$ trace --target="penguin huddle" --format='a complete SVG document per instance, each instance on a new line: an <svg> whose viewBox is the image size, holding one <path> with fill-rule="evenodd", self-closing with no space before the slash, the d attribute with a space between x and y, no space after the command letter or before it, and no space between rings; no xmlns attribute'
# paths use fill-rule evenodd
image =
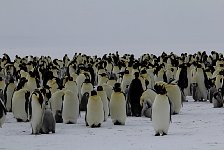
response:
<svg viewBox="0 0 224 150"><path fill-rule="evenodd" d="M101 126L109 117L114 125L125 125L128 116L139 117L143 116L151 118L155 131L155 135L164 135L168 134L169 124L171 120L170 115L179 114L183 103L187 101L187 96L192 96L195 101L212 102L214 107L223 107L224 77L224 61L223 54L212 51L209 56L205 51L192 54L183 53L179 56L173 53L168 54L164 52L159 56L151 54L144 54L138 58L133 55L125 54L122 57L118 52L106 54L102 57L94 56L90 56L80 53L76 53L70 59L66 53L62 59L54 59L49 56L30 56L20 57L16 55L13 62L6 53L0 60L0 91L1 89L0 121L1 127L7 112L12 112L15 119L19 122L30 122L33 134L48 133L50 132L55 133L55 123L76 124L81 114L81 111L85 112L85 121L86 125L93 128ZM160 111L162 106L164 112ZM159 125L164 123L164 127ZM160 117L162 120L155 119Z"/></svg>

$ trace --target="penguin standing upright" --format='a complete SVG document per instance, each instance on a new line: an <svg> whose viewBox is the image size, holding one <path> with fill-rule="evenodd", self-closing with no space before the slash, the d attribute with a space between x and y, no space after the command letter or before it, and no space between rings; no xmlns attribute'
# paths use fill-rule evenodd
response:
<svg viewBox="0 0 224 150"><path fill-rule="evenodd" d="M24 122L28 121L29 118L28 113L29 115L28 110L28 108L30 92L25 89L21 89L15 92L14 93L12 99L12 112L14 116L17 120L19 122Z"/></svg>
<svg viewBox="0 0 224 150"><path fill-rule="evenodd" d="M168 98L166 94L167 93L166 88L166 83L162 82L157 82L154 87L155 90L157 94L153 103L152 108L152 122L155 132L155 136L166 135L167 135L171 119L170 106Z"/></svg>
<svg viewBox="0 0 224 150"><path fill-rule="evenodd" d="M170 108L172 108L171 112L173 113L171 114L179 114L180 110L181 110L182 102L181 95L181 91L178 85L174 84L168 84L166 85L167 97L168 95L170 102L171 100L172 107Z"/></svg>
<svg viewBox="0 0 224 150"><path fill-rule="evenodd" d="M55 133L55 128L56 124L55 117L54 117L51 109L50 108L48 101L47 102L46 100L45 105L44 111L42 124L41 129L41 133L46 134L48 134L50 132Z"/></svg>
<svg viewBox="0 0 224 150"><path fill-rule="evenodd" d="M12 99L14 91L15 91L16 85L13 78L10 78L9 83L7 83L4 91L4 98L6 106L7 111L11 112L12 108Z"/></svg>
<svg viewBox="0 0 224 150"><path fill-rule="evenodd" d="M58 116L56 117L60 117L57 119L55 117L56 122L58 123L58 120L61 120L59 118L62 116L60 115L62 112L62 105L63 101L62 99L64 95L64 91L59 89L54 93L53 93L50 99L51 100L49 100L53 115L56 116L57 113ZM59 121L59 123L60 122L62 121Z"/></svg>
<svg viewBox="0 0 224 150"><path fill-rule="evenodd" d="M40 91L36 90L32 93L31 97L31 101L32 113L31 120L32 134L40 134L41 129L43 120L44 110L45 106L43 97Z"/></svg>
<svg viewBox="0 0 224 150"><path fill-rule="evenodd" d="M124 94L121 90L120 83L116 83L114 86L114 91L111 96L110 105L109 103L110 108L110 112L112 121L114 124L115 125L125 125L126 119L127 118L126 111L126 102Z"/></svg>
<svg viewBox="0 0 224 150"><path fill-rule="evenodd" d="M92 92L91 90L91 95L88 100L86 116L86 125L91 127L92 128L96 127L100 127L104 119L103 103L102 102L101 98L94 89Z"/></svg>
<svg viewBox="0 0 224 150"><path fill-rule="evenodd" d="M63 122L66 124L73 124L77 123L77 121L79 114L79 102L77 92L76 94L73 92L69 90L65 90L64 92L64 96L63 105L62 114Z"/></svg>
<svg viewBox="0 0 224 150"><path fill-rule="evenodd" d="M97 95L99 95L100 96L103 103L104 117L104 121L107 121L109 114L109 103L106 93L103 88L102 86L98 86L97 89Z"/></svg>
<svg viewBox="0 0 224 150"><path fill-rule="evenodd" d="M139 78L139 72L135 72L135 79L133 79L129 87L128 98L130 102L131 106L132 115L137 117L141 116L141 112L142 108L140 104L140 98L143 92L144 92L141 81Z"/></svg>

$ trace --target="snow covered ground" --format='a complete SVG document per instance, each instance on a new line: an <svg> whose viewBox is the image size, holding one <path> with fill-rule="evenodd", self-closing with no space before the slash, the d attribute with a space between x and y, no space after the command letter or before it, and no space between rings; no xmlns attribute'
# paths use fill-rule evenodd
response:
<svg viewBox="0 0 224 150"><path fill-rule="evenodd" d="M13 117L11 113L8 113L6 121L2 128L0 128L0 150L9 149L25 150L30 149L35 150L39 150L43 149L48 150L64 150L68 149L81 150L114 150L112 149L121 150L150 150L148 149L159 150L169 149L176 150L187 150L191 149L216 150L223 149L224 145L223 136L224 138L224 108L213 108L212 104L208 102L194 102L191 97L186 97L190 102L185 102L180 114L172 116L172 122L167 136L163 136L155 137L152 123L149 118L141 117L128 117L125 126L114 126L110 118L102 124L102 127L98 128L90 128L85 126L84 117L83 112L77 124L56 124L56 134L40 135L31 135L31 127L29 122L25 123L18 123Z"/></svg>

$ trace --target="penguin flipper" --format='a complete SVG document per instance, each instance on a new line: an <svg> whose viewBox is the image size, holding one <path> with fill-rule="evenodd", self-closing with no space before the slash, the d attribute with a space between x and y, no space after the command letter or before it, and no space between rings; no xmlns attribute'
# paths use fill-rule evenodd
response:
<svg viewBox="0 0 224 150"><path fill-rule="evenodd" d="M172 116L171 118L172 112L171 105L172 105L170 100L169 98L170 110L170 121L172 124Z"/></svg>
<svg viewBox="0 0 224 150"><path fill-rule="evenodd" d="M6 116L7 113L7 110L5 106L3 101L2 100L1 98L0 101L0 108L2 108Z"/></svg>

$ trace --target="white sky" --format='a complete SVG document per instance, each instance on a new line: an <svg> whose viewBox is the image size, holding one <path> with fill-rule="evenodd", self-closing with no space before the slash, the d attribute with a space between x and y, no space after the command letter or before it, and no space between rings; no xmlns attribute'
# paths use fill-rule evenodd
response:
<svg viewBox="0 0 224 150"><path fill-rule="evenodd" d="M0 0L0 45L1 51L8 51L10 53L15 53L14 49L27 50L38 49L40 53L48 53L40 50L51 49L50 55L55 49L66 50L63 52L69 52L69 50L81 50L88 53L103 53L118 50L125 53L135 52L137 49L140 53L149 52L159 54L163 51L187 52L191 53L200 50L216 50L222 52L224 45L224 0L38 0L34 1L30 0Z"/></svg>

